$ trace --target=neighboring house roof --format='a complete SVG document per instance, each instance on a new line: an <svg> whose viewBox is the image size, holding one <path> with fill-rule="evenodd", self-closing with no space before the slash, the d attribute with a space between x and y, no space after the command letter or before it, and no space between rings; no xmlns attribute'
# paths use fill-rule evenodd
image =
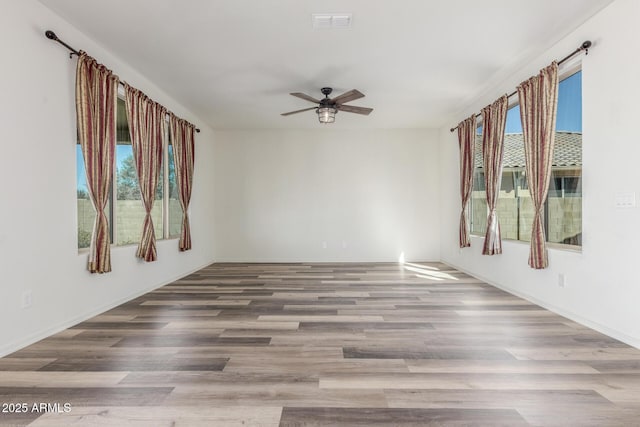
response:
<svg viewBox="0 0 640 427"><path fill-rule="evenodd" d="M559 167L568 166L582 166L582 134L571 132L556 132L553 160L553 166ZM505 134L504 147L504 151L503 168L525 168L525 159L523 139L523 134L519 133ZM475 154L475 168L482 168L482 142L481 137L479 134L476 139Z"/></svg>

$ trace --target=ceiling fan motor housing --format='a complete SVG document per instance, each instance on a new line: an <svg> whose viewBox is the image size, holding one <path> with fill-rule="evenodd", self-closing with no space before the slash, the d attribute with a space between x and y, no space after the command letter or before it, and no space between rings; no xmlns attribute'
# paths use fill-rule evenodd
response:
<svg viewBox="0 0 640 427"><path fill-rule="evenodd" d="M332 88L328 87L323 87L321 90L321 91L327 98L332 92Z"/></svg>
<svg viewBox="0 0 640 427"><path fill-rule="evenodd" d="M335 102L331 102L333 101L329 98L329 96L332 92L332 88L328 87L325 87L321 89L321 91L325 96L326 97L322 99L321 98L320 103L318 108L335 107Z"/></svg>

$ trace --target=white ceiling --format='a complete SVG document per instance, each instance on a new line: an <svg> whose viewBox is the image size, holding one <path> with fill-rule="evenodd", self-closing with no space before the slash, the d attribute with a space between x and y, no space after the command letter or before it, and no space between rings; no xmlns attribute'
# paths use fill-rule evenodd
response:
<svg viewBox="0 0 640 427"><path fill-rule="evenodd" d="M213 127L219 129L242 128L426 128L452 124L459 119L455 114L500 77L541 53L613 0L431 0L135 0L39 0L45 5L138 70ZM283 118L279 113L310 107L314 104L289 96L288 92L303 92L320 99L322 86L334 87L334 96L355 87L367 96L349 104L375 108L369 117L340 112L334 125L319 125L314 110ZM312 13L353 13L352 29L313 30L311 20ZM78 49L83 49L59 32L59 37Z"/></svg>

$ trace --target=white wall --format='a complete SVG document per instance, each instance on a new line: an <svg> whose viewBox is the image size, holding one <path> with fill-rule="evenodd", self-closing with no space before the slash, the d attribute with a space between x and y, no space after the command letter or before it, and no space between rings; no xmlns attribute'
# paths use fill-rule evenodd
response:
<svg viewBox="0 0 640 427"><path fill-rule="evenodd" d="M210 263L213 259L213 225L210 219L213 209L212 181L213 133L200 121L138 73L35 1L24 0L6 3L0 15L0 50L3 62L0 83L1 160L0 174L2 207L0 211L0 355L6 354L25 345ZM76 139L74 85L76 59L70 60L67 49L43 37L46 29L51 29L73 46L87 51L126 80L175 112L199 125L203 132L197 135L194 187L191 211L194 250L179 254L176 240L158 242L158 262L146 264L135 259L135 246L112 248L112 274L92 275L86 271L87 254L78 254L76 239L76 176L75 143ZM22 294L28 290L32 290L33 306L27 309L21 309Z"/></svg>
<svg viewBox="0 0 640 427"><path fill-rule="evenodd" d="M436 207L439 193L437 132L425 130L386 130L364 131L334 130L282 131L262 130L258 131L215 131L216 157L214 165L216 203L215 220L217 235L215 247L217 261L281 262L286 261L397 261L403 251L407 260L439 260L439 212Z"/></svg>
<svg viewBox="0 0 640 427"><path fill-rule="evenodd" d="M633 49L640 41L636 19L640 14L640 2L633 0L617 0L524 69L514 75L490 95L460 113L460 119L478 110L501 94L511 90L521 81L533 74L556 58L560 58L588 39L594 41L594 46L583 60L583 251L578 253L549 249L550 269L536 272L528 267L528 244L504 241L502 256L481 256L482 238L473 237L472 247L460 251L457 246L459 208L458 189L458 153L456 136L445 129L440 131L442 196L441 200L442 222L441 253L444 261L497 285L523 296L635 346L640 348L640 281L638 277L638 262L640 255L640 213L638 208L620 209L614 206L615 192L632 190L640 197L640 150L638 124L640 88L636 80L640 74L640 63ZM566 288L558 287L558 277L561 273L566 275Z"/></svg>

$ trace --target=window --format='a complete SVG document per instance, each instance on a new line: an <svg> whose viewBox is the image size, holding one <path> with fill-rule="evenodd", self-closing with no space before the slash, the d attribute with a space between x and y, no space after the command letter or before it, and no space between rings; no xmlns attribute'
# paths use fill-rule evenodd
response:
<svg viewBox="0 0 640 427"><path fill-rule="evenodd" d="M127 120L124 100L119 97L117 108L117 122L116 157L114 163L114 172L111 197L105 211L109 220L112 244L121 245L137 244L140 240L145 213L140 193ZM182 209L178 199L172 146L169 142L164 148L163 162L152 212L152 216L157 240L179 237L182 217ZM86 180L82 149L78 143L76 152L77 170L78 249L89 248L95 215L95 211L89 198ZM168 197L164 198L166 187L169 191Z"/></svg>
<svg viewBox="0 0 640 427"><path fill-rule="evenodd" d="M582 245L582 119L581 70L563 79L559 84L555 146L551 180L545 207L545 231L548 242L578 246ZM502 238L525 241L530 240L533 217L533 206L526 182L523 138L519 104L510 108L507 115L504 146L503 174L497 208ZM482 168L481 127L479 127L476 143L476 151L474 179L476 180L471 198L471 230L473 234L484 235L486 227L487 206L484 189L484 174Z"/></svg>

